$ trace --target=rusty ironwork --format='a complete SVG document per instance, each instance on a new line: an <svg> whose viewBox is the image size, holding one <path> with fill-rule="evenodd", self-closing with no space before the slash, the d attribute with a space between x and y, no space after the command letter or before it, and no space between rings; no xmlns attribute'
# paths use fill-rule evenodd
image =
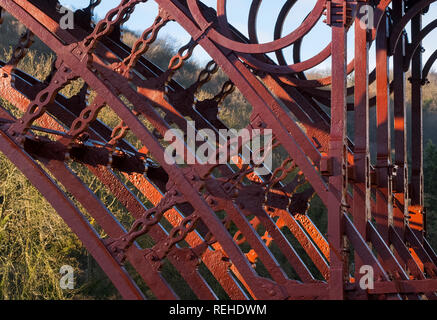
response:
<svg viewBox="0 0 437 320"><path fill-rule="evenodd" d="M421 42L437 25L435 20L423 28L422 17L434 1L386 0L319 0L300 25L286 36L282 34L283 26L298 0L287 0L279 13L272 42L258 43L257 18L262 0L252 0L248 14L248 37L229 23L226 11L227 0L218 0L214 9L197 0L122 0L99 21L94 21L92 13L101 1L90 1L89 7L76 12L74 29L62 29L58 2L54 0L0 0L0 8L19 21L27 30L14 46L12 59L0 63L0 96L22 113L16 118L3 106L0 110L0 149L40 191L84 244L125 299L146 299L126 266L128 262L157 299L180 299L162 270L165 263L171 264L187 287L200 299L217 299L222 291L229 299L437 299L437 256L427 241L423 195L422 87L437 57L437 51L423 64ZM165 159L165 134L171 127L187 130L187 121L195 121L197 129L227 129L219 114L227 97L237 90L252 107L247 129L272 129L274 141L272 149L283 157L267 176L257 175L254 164L242 164L237 153L233 166L220 164L169 164ZM162 30L170 23L178 24L191 38L169 61L167 68L161 69L149 61L146 54ZM40 82L17 67L36 38L40 40L57 55L50 77ZM125 208L133 222L125 229L72 168L74 163L85 167ZM154 2L159 8L156 18L143 24L144 31L131 48L121 41L122 27L140 3ZM213 58L187 88L174 78L199 45ZM301 49L304 39L317 24L326 24L330 44L310 58L302 60ZM214 97L201 100L198 93L220 72L227 79ZM312 201L320 201L326 209L327 233L323 233L310 214ZM407 156L406 95L411 93L411 162ZM310 70L331 59L331 74L324 78L307 78ZM374 288L363 288L360 284L362 266L371 266L374 271ZM69 99L60 93L70 82L82 81L82 89ZM98 114L107 107L120 118L118 125L112 127ZM374 13L374 25L362 26L363 6ZM355 55L351 61L347 40L347 34L353 34ZM370 130L377 133L376 150L370 148ZM352 139L348 134L348 114L353 114ZM369 72L371 50L375 51L375 69ZM126 140L127 133L134 136L139 147L135 147ZM411 74L411 92L407 92L406 73ZM292 63L287 62L286 48L292 48ZM146 235L153 245L143 246L140 241ZM376 113L376 125L368 122L372 111ZM394 133L390 124L392 111L394 115ZM184 144L186 155L193 151Z"/></svg>

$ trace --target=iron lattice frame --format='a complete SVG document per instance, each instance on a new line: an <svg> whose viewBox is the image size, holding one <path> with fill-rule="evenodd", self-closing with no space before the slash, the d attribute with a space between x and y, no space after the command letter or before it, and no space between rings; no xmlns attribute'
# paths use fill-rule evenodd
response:
<svg viewBox="0 0 437 320"><path fill-rule="evenodd" d="M259 45L256 32L257 14L262 0L252 0L248 22L249 38L227 23L226 0L217 0L217 12L196 0L154 0L160 6L158 15L132 48L120 41L120 26L128 20L136 5L147 0L124 0L94 26L91 20L93 8L101 1L91 1L89 8L76 12L78 26L73 30L62 30L56 0L0 0L0 7L28 28L16 45L10 62L1 62L0 95L24 113L21 118L15 118L5 109L1 108L0 149L40 191L84 244L125 299L146 298L123 266L128 260L158 299L178 299L177 295L160 272L163 260L169 261L199 299L216 299L217 295L197 268L203 264L231 299L352 299L375 298L402 299L437 298L437 257L424 235L422 111L421 91L431 67L437 58L437 50L423 66L420 41L436 27L435 21L423 29L422 16L433 1L373 1L319 0L301 25L288 35L282 37L282 27L296 0L286 1L275 24L275 41ZM289 156L268 177L258 177L248 166L202 165L178 166L165 163L162 137L172 124L185 129L188 117L196 122L197 128L224 129L225 125L217 116L219 105L236 87L253 107L248 129L273 129L275 147L282 147ZM160 31L169 22L179 24L192 38L172 59L167 70L161 70L143 56ZM69 161L81 163L122 203L135 220L129 231L124 230L118 221L70 168ZM16 67L32 43L32 35L42 40L57 56L51 75L41 83ZM301 43L325 12L332 35L332 43L308 60L300 61ZM184 88L173 79L198 44L213 58L191 87ZM328 235L324 237L307 214L310 201L316 193L327 209ZM406 121L406 75L411 66L412 133L411 177L408 177ZM199 101L195 95L220 68L229 79L215 98ZM377 161L372 164L369 147L369 111L376 107ZM373 266L376 281L374 289L363 291L358 285L361 265ZM331 77L309 80L304 73L328 59L333 60ZM359 8L364 5L373 6L375 14L375 26L369 30L361 28ZM123 121L112 129L96 116L106 105ZM293 235L321 276L316 277L285 235L285 229ZM68 99L59 93L68 83L80 78L86 83L77 95ZM273 242L299 279L289 279L272 252ZM74 198L108 236L102 240L70 196ZM347 64L347 32L355 34L355 59ZM354 140L347 138L347 113L354 111ZM140 248L135 241L146 234L154 240L153 248ZM123 138L129 131L142 143L138 151ZM369 73L369 51L372 44L376 50L376 69ZM390 93L394 99L395 132L390 131ZM131 192L132 186L142 193L152 205L148 208ZM282 50L293 45L293 64L288 66ZM269 276L261 276L254 266L261 262ZM354 251L354 275L349 262L351 247ZM409 42L404 30L410 22L412 38ZM375 82L377 95L370 97L369 86ZM348 86L346 79L354 72L354 86ZM167 233L162 225L163 219L172 225ZM275 52L279 65L265 54ZM51 139L36 134L41 131L50 134ZM392 60L393 80L388 76ZM91 103L87 93L96 93ZM394 144L394 160L390 153ZM285 179L293 171L293 179Z"/></svg>

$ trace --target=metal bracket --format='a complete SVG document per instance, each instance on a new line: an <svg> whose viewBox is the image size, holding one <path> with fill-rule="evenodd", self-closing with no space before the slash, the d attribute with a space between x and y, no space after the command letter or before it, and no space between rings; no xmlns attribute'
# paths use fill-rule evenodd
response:
<svg viewBox="0 0 437 320"><path fill-rule="evenodd" d="M322 176L326 176L328 177L332 175L332 158L325 154L324 156L323 154L320 160L320 172Z"/></svg>
<svg viewBox="0 0 437 320"><path fill-rule="evenodd" d="M343 26L347 26L352 20L352 4L356 4L356 2L344 1L341 3L333 3L332 0L328 0L326 4L326 14L327 18L324 22L329 26L331 26L343 24Z"/></svg>
<svg viewBox="0 0 437 320"><path fill-rule="evenodd" d="M209 22L207 26L204 28L203 28L197 33L193 36L193 40L196 42L198 42L204 38L207 34L213 25L213 22Z"/></svg>

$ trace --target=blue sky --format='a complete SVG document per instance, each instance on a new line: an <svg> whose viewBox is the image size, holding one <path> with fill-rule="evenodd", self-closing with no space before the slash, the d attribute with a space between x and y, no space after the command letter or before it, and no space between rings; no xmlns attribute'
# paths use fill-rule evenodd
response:
<svg viewBox="0 0 437 320"><path fill-rule="evenodd" d="M259 40L265 42L273 40L273 35L274 25L281 8L287 0L262 1L257 23ZM329 29L324 23L319 22L317 26L308 34L303 43L302 50L302 58L304 59L312 57L325 47L330 41ZM145 3L138 5L130 20L124 25L129 29L141 32L151 24L157 13L157 6L154 1L150 0ZM249 8L252 0L228 0L227 9L230 23L237 27L240 30L247 34L247 24ZM296 28L311 10L314 6L317 0L304 0L297 3L288 16L285 24L283 33L287 34ZM170 23L160 32L160 37L171 37L173 42L180 46L188 42L190 37L184 30L175 23ZM424 46L426 50L424 54L425 61L436 48L437 38L437 29L425 39ZM104 16L107 11L119 4L120 0L102 0L102 2L96 9L95 13L100 18ZM88 6L89 0L60 0L62 4L70 7L74 9ZM424 26L433 20L437 15L437 3L431 6L430 12L424 18ZM198 62L203 63L210 59L208 56L201 48L196 49L194 57ZM207 5L216 8L216 0L201 0ZM291 49L285 49L285 57L291 57ZM329 60L320 67L323 69L329 69ZM349 35L349 46L353 49L353 37ZM371 50L371 58L374 57L373 50ZM351 51L350 57L353 57L353 51ZM293 62L290 58L289 63Z"/></svg>

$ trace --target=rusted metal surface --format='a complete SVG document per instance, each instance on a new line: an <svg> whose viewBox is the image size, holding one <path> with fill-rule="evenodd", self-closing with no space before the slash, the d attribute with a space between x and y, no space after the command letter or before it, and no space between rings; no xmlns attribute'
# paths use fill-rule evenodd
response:
<svg viewBox="0 0 437 320"><path fill-rule="evenodd" d="M437 257L425 237L423 190L422 88L437 56L435 52L424 65L420 43L436 26L435 20L423 28L421 16L433 1L374 1L318 0L301 25L287 35L282 35L282 30L297 1L287 1L278 13L273 41L259 44L256 27L261 0L253 0L249 9L248 38L228 22L225 0L218 0L215 10L196 0L152 0L159 8L156 19L145 22L142 34L131 48L121 41L120 28L143 0L122 0L100 21L93 23L90 13L101 1L92 1L87 9L76 13L77 22L73 30L61 29L57 0L0 0L0 7L22 23L27 30L14 46L12 59L0 64L0 96L23 114L16 119L3 107L0 122L0 149L42 193L79 237L126 300L145 297L123 265L129 263L158 299L180 299L161 271L165 262L170 264L198 299L218 299L217 285L231 299L436 299ZM233 156L234 165L196 163L187 165L170 164L166 161L164 135L175 126L187 133L188 118L196 123L196 129L229 129L219 115L219 110L236 88L252 107L247 129L273 130L274 149L282 159L267 175L257 175L253 165L244 165L239 154ZM168 62L168 68L160 69L147 59L145 54L170 22L180 25L191 38ZM46 44L56 56L51 75L42 82L19 70L18 66L36 37ZM84 166L125 209L133 221L125 230L73 168L74 164ZM176 74L192 56L196 46L202 46L212 59L199 74L196 81L185 88L174 79ZM319 22L330 27L330 45L303 62L300 55L304 39ZM411 178L408 173L406 107L406 77L411 61L412 141ZM214 97L200 101L198 93L220 70L227 78ZM324 78L308 79L308 71L327 60L331 59L331 74ZM375 288L361 288L361 266L371 266L375 274ZM325 235L319 221L310 215L316 196L325 208L322 219L328 223ZM77 78L84 82L82 89L68 99L59 92ZM107 107L121 120L112 128L99 114ZM361 24L364 6L373 10L375 23L364 28ZM355 57L351 56L346 40L349 33L354 33ZM91 217L106 236L101 240L86 217ZM394 98L394 133L390 124L390 93ZM370 149L370 130L377 130L376 151ZM347 135L348 115L353 113L353 138ZM371 49L376 51L375 70L369 71ZM289 63L283 50L293 46L293 63ZM368 120L373 107L378 118L374 129ZM136 139L139 149L128 143L127 134ZM143 247L139 244L146 235L153 244ZM412 39L408 40L404 31L411 23ZM71 195L86 211L86 215L70 200ZM193 157L193 150L184 145L186 155ZM370 86L376 83L375 97L370 94ZM351 83L347 82L347 75L355 75ZM395 75L390 83L389 69ZM319 21L324 13L327 21Z"/></svg>

